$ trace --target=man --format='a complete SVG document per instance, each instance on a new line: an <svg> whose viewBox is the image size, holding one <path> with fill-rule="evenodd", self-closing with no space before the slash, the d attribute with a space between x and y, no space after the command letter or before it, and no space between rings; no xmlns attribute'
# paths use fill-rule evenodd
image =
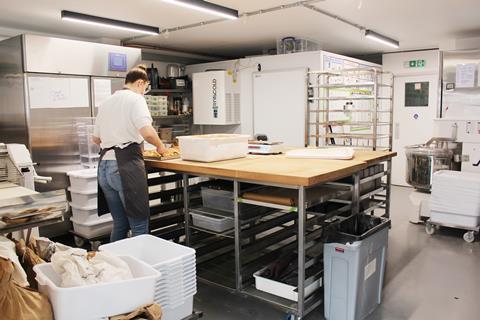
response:
<svg viewBox="0 0 480 320"><path fill-rule="evenodd" d="M166 150L156 131L152 126L152 119L145 100L143 96L149 85L148 77L144 67L139 66L132 69L127 73L123 90L119 90L100 105L96 121L93 142L101 146L101 152L98 170L98 210L99 214L111 213L113 220L113 228L110 239L113 242L127 237L128 231L131 230L133 236L148 233L150 217L147 178L142 153L144 140L156 146L157 150L162 155Z"/></svg>

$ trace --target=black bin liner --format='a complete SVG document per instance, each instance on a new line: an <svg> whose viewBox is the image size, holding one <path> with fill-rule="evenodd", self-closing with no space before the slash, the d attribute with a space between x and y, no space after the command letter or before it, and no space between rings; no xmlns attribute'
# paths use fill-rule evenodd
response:
<svg viewBox="0 0 480 320"><path fill-rule="evenodd" d="M327 243L340 243L344 244L362 240L385 228L390 227L391 223L390 219L379 217L371 215L359 214L348 218L340 222L332 224L326 232L324 242Z"/></svg>

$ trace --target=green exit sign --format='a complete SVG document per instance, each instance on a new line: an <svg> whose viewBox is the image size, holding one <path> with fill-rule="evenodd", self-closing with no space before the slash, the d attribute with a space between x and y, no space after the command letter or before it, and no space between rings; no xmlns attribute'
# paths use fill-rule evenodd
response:
<svg viewBox="0 0 480 320"><path fill-rule="evenodd" d="M405 62L404 65L405 67L410 68L424 68L426 64L426 61L423 59L419 59L421 60L410 60Z"/></svg>

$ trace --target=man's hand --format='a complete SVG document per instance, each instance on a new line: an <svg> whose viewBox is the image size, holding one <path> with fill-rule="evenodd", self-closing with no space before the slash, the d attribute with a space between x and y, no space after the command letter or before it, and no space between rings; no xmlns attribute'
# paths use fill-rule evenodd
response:
<svg viewBox="0 0 480 320"><path fill-rule="evenodd" d="M94 136L92 136L92 142L96 144L96 145L100 145L101 141L102 140L98 137Z"/></svg>
<svg viewBox="0 0 480 320"><path fill-rule="evenodd" d="M167 152L168 149L162 144L162 145L157 147L156 151L160 154L162 155L163 154L166 152Z"/></svg>
<svg viewBox="0 0 480 320"><path fill-rule="evenodd" d="M159 154L164 154L167 150L159 137L157 132L156 131L151 125L146 125L148 126L142 127L139 131L143 138L149 143L156 146L156 149Z"/></svg>

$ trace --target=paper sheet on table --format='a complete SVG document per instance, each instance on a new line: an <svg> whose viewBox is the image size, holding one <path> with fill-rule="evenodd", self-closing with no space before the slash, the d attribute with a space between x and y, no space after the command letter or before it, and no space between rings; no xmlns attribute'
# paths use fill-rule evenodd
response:
<svg viewBox="0 0 480 320"><path fill-rule="evenodd" d="M111 92L112 88L111 80L109 79L95 79L93 80L94 92L94 101L95 107L99 107L105 100L109 98L112 94Z"/></svg>
<svg viewBox="0 0 480 320"><path fill-rule="evenodd" d="M291 150L286 152L286 158L298 158L317 159L348 160L353 158L355 151L353 148L346 147L344 148L309 148L297 149Z"/></svg>

